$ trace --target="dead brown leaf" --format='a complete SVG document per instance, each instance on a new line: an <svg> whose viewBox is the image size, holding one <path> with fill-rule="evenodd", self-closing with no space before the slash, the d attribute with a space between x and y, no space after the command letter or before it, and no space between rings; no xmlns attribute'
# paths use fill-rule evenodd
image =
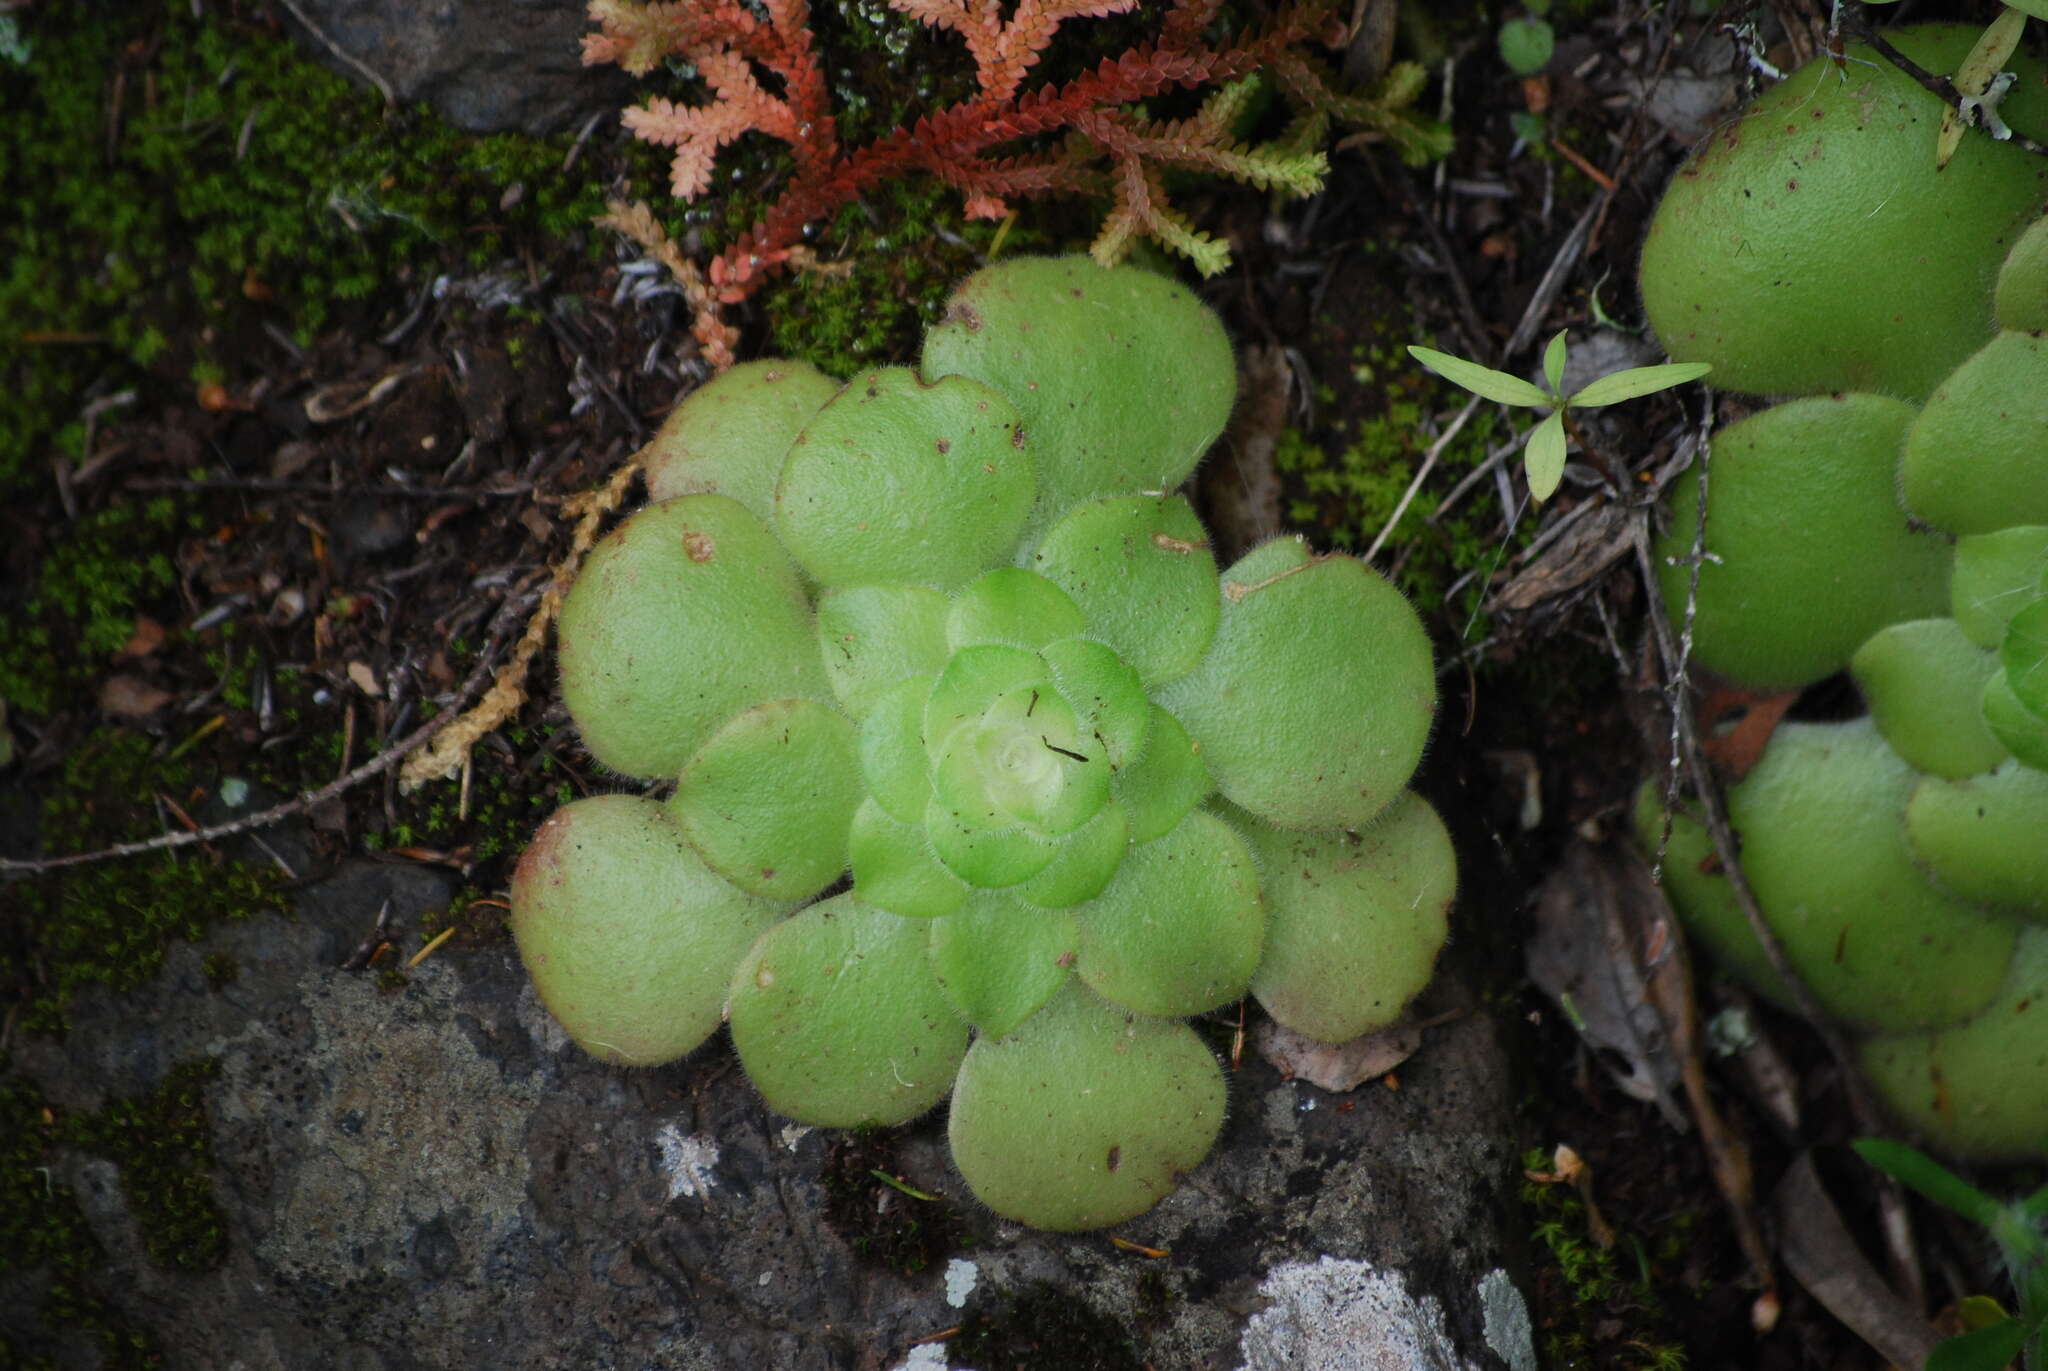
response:
<svg viewBox="0 0 2048 1371"><path fill-rule="evenodd" d="M137 658L150 656L162 645L166 636L166 629L161 623L146 615L137 616L134 632L120 650L120 655Z"/></svg>
<svg viewBox="0 0 2048 1371"><path fill-rule="evenodd" d="M127 675L114 675L103 681L98 696L98 704L102 711L115 718L140 719L153 715L170 703L173 698L172 694L138 677Z"/></svg>
<svg viewBox="0 0 2048 1371"><path fill-rule="evenodd" d="M1255 1043L1261 1056L1284 1074L1337 1094L1353 1090L1368 1079L1386 1074L1410 1057L1421 1046L1422 1028L1420 1024L1401 1024L1339 1044L1322 1043L1273 1022L1265 1021L1255 1029Z"/></svg>

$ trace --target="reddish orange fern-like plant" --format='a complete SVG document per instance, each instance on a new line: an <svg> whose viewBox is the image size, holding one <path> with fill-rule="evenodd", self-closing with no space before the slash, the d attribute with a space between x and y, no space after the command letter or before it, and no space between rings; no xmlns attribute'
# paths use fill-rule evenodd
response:
<svg viewBox="0 0 2048 1371"><path fill-rule="evenodd" d="M1067 82L1026 90L1026 80L1064 21L1132 10L1137 0L1019 0L1006 11L1002 0L888 0L892 8L963 38L976 66L977 94L857 148L841 144L804 0L591 0L588 13L600 29L583 40L585 63L615 62L639 76L672 57L692 66L712 95L707 104L687 105L656 97L625 113L626 126L642 139L674 148L670 189L687 200L706 192L719 150L748 131L788 143L795 159L794 175L766 215L719 254L702 274L684 266L697 318L693 331L714 365L728 365L736 336L719 309L747 298L769 274L805 259L805 231L879 183L916 172L931 175L962 192L969 217L1001 218L1016 197L1065 192L1107 198L1111 207L1092 251L1107 264L1121 259L1141 233L1188 257L1207 275L1228 263L1228 246L1197 229L1167 201L1163 172L1188 168L1298 195L1318 189L1328 166L1318 144L1330 120L1367 124L1416 162L1443 152L1445 134L1407 111L1424 83L1419 68L1397 66L1371 95L1340 95L1304 47L1343 39L1328 0L1293 0L1262 26L1219 46L1204 36L1222 0L1172 0L1153 39ZM1236 132L1260 71L1268 71L1298 117L1280 139L1248 146ZM1152 120L1136 104L1167 91L1212 88L1195 115L1175 121ZM666 242L650 243L675 270L682 256Z"/></svg>

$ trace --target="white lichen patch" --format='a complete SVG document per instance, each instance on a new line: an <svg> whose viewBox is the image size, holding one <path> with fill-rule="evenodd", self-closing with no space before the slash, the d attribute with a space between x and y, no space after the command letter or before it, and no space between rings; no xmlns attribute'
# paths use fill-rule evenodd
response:
<svg viewBox="0 0 2048 1371"><path fill-rule="evenodd" d="M944 1277L946 1303L953 1308L962 1308L978 1281L979 1269L974 1262L957 1258L948 1261Z"/></svg>
<svg viewBox="0 0 2048 1371"><path fill-rule="evenodd" d="M1478 1285L1483 1321L1483 1334L1488 1346L1506 1362L1511 1371L1537 1371L1537 1357L1533 1342L1533 1329L1527 1305L1521 1293L1504 1270L1496 1268L1487 1272Z"/></svg>
<svg viewBox="0 0 2048 1371"><path fill-rule="evenodd" d="M792 1153L796 1151L803 1138L814 1130L812 1126L791 1124L781 1127L778 1136L783 1147Z"/></svg>
<svg viewBox="0 0 2048 1371"><path fill-rule="evenodd" d="M719 1148L713 1140L703 1135L685 1134L672 1123L665 1123L657 1130L655 1141L660 1157L660 1168L668 1183L669 1198L707 1196L713 1187L713 1170L719 1158Z"/></svg>
<svg viewBox="0 0 2048 1371"><path fill-rule="evenodd" d="M927 1343L914 1348L906 1358L894 1366L890 1371L948 1371L949 1364L944 1343Z"/></svg>
<svg viewBox="0 0 2048 1371"><path fill-rule="evenodd" d="M1241 1371L1462 1371L1470 1365L1459 1357L1445 1327L1441 1305L1433 1296L1411 1297L1397 1275L1378 1271L1366 1262L1323 1257L1314 1263L1286 1263L1271 1270L1257 1292L1273 1303L1250 1318L1240 1340Z"/></svg>

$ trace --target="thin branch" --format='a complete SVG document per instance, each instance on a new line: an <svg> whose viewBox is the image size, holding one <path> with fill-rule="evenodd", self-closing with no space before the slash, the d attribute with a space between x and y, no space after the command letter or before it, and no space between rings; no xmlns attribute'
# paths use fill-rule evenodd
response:
<svg viewBox="0 0 2048 1371"><path fill-rule="evenodd" d="M497 656L521 614L539 598L540 590L533 580L547 573L540 571L529 577L526 587L509 595L494 617L489 644L457 691L456 700L448 709L329 784L262 811L210 827L165 834L153 839L116 844L96 851L28 860L0 858L0 875L35 875L59 869L207 843L265 827L305 812L339 796L362 781L388 772L462 716L456 705L473 697L491 674Z"/></svg>
<svg viewBox="0 0 2048 1371"><path fill-rule="evenodd" d="M1370 563L1405 514L1410 504L1447 446L1459 433L1482 401L1482 397L1473 395L1444 431L1427 449L1424 458L1393 512L1364 555L1363 560Z"/></svg>
<svg viewBox="0 0 2048 1371"><path fill-rule="evenodd" d="M1899 50L1859 14L1851 15L1845 13L1840 21L1843 30L1865 44L1901 72L1937 98L1957 115L1966 128L1978 124L1977 110L1955 86L1949 77L1930 73ZM1995 140L2005 142L2031 154L2048 156L2048 146L2027 137L2016 130L2009 130L2009 137ZM1987 131L1986 137L1996 137Z"/></svg>

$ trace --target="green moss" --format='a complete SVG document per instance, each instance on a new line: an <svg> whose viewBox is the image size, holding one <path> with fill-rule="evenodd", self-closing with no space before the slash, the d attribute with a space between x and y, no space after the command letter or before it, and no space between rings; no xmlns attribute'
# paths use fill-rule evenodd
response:
<svg viewBox="0 0 2048 1371"><path fill-rule="evenodd" d="M1394 512L1433 440L1422 426L1426 417L1457 407L1456 392L1383 349L1356 361L1353 394L1366 396L1366 412L1313 436L1293 427L1283 432L1275 454L1276 467L1292 482L1287 518L1320 544L1361 552L1370 547ZM1493 417L1482 410L1440 454L1437 467L1389 535L1381 557L1397 567L1396 581L1426 617L1448 616L1454 631L1469 639L1484 636L1476 615L1491 573L1528 541L1533 520L1504 544L1497 536L1498 508L1487 491L1471 496L1442 521L1430 523L1443 498L1465 474L1483 462L1496 434ZM1448 589L1470 573L1473 579L1452 600Z"/></svg>
<svg viewBox="0 0 2048 1371"><path fill-rule="evenodd" d="M108 1371L138 1371L163 1364L154 1336L119 1313L98 1291L98 1273L106 1258L71 1189L54 1176L67 1150L101 1157L116 1164L127 1208L138 1226L149 1260L165 1268L191 1272L216 1269L228 1253L227 1231L210 1182L211 1151L203 1099L205 1085L218 1071L212 1061L181 1064L155 1091L110 1103L93 1115L67 1116L51 1107L33 1085L18 1079L0 1079L0 1274L31 1273L41 1279L39 1307L32 1312L43 1329L88 1338ZM0 1367L54 1367L49 1348L31 1350L0 1341Z"/></svg>
<svg viewBox="0 0 2048 1371"><path fill-rule="evenodd" d="M134 634L138 613L161 610L177 581L170 551L180 537L200 529L200 518L191 502L166 498L115 505L84 517L64 531L63 539L44 559L23 603L10 604L0 596L0 695L25 712L48 713L89 684L107 658Z"/></svg>
<svg viewBox="0 0 2048 1371"><path fill-rule="evenodd" d="M1623 1230L1605 1247L1591 1235L1584 1203L1569 1183L1546 1184L1525 1180L1520 1188L1523 1210L1533 1221L1531 1236L1538 1251L1536 1315L1546 1366L1554 1371L1680 1371L1687 1363L1682 1344L1672 1339L1673 1323L1665 1302L1674 1292L1669 1271L1686 1263L1696 1245L1697 1216L1683 1211L1661 1220L1646 1236ZM1525 1172L1547 1171L1553 1160L1548 1152L1533 1148L1521 1158Z"/></svg>
<svg viewBox="0 0 2048 1371"><path fill-rule="evenodd" d="M142 1096L112 1102L95 1114L69 1122L60 1133L69 1145L112 1161L120 1168L123 1192L152 1263L184 1272L212 1270L225 1259L228 1243L225 1221L214 1198L210 1175L211 1153L204 1102L205 1085L219 1073L217 1063L209 1060L184 1064L172 1070L161 1086Z"/></svg>
<svg viewBox="0 0 2048 1371"><path fill-rule="evenodd" d="M0 490L39 477L45 458L86 397L142 380L229 379L237 339L260 318L283 318L303 338L386 292L411 291L433 270L476 268L506 256L517 243L582 236L603 195L587 164L563 173L570 134L547 139L459 134L419 109L385 110L379 99L312 63L276 29L232 8L121 0L110 4L40 7L31 21L36 60L24 66L0 65L0 162L10 194L0 200L0 237L10 244L0 281Z"/></svg>
<svg viewBox="0 0 2048 1371"><path fill-rule="evenodd" d="M196 940L214 923L287 908L283 879L273 870L185 849L177 853L105 862L61 870L40 881L13 886L23 917L0 955L6 980L38 987L23 1013L22 1026L31 1031L60 1031L66 1024L72 998L88 985L127 991L156 975L173 940ZM151 837L160 831L155 798L163 793L183 804L193 799L194 774L188 763L161 757L149 739L116 729L103 729L73 747L48 787L42 807L42 832L46 851L87 851L108 843Z"/></svg>
<svg viewBox="0 0 2048 1371"><path fill-rule="evenodd" d="M954 284L979 266L996 230L993 224L963 220L958 193L932 180L893 181L838 215L826 241L845 270L796 272L779 278L762 293L762 310L769 323L768 352L809 362L831 376L847 377L862 368L913 358L926 327L936 321ZM1013 233L1006 241L1005 252L1028 247L1036 237Z"/></svg>

